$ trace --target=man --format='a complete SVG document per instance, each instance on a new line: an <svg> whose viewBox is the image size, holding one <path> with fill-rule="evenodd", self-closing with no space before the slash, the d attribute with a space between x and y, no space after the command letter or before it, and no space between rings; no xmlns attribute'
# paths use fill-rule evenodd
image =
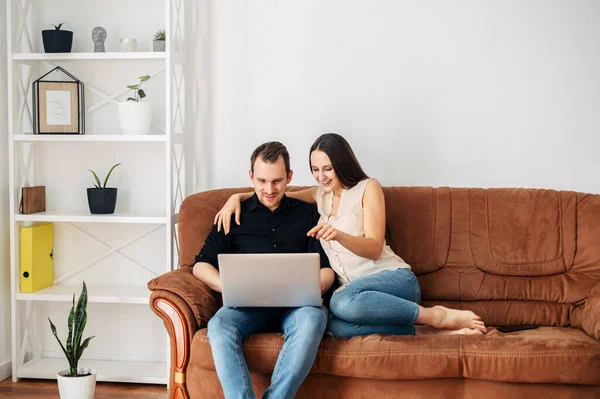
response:
<svg viewBox="0 0 600 399"><path fill-rule="evenodd" d="M195 276L217 292L222 292L217 257L218 253L232 253L319 252L321 256L321 293L328 290L334 280L334 274L318 241L305 234L317 224L319 216L313 205L289 198L284 193L292 178L288 152L285 146L278 142L268 142L258 147L251 156L250 179L254 186L255 195L241 204L241 225L235 225L227 235L213 227L196 259L193 272ZM327 324L327 309L320 307L281 308L221 308L208 323L208 338L212 351L216 369L226 398L254 398L249 371L242 350L242 340L249 334L266 331L282 331L286 336L273 372L270 386L264 394L264 398L293 398L300 385L310 371Z"/></svg>

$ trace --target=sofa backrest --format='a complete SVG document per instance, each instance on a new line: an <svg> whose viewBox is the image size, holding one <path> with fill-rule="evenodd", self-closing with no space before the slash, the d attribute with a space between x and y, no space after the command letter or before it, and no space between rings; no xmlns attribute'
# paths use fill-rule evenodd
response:
<svg viewBox="0 0 600 399"><path fill-rule="evenodd" d="M388 244L411 266L419 278L424 304L445 304L452 307L475 310L488 323L494 325L530 323L539 325L570 326L579 327L581 322L581 306L595 285L600 282L600 195L585 194L573 192L535 189L501 189L406 187L385 187L388 239Z"/></svg>
<svg viewBox="0 0 600 399"><path fill-rule="evenodd" d="M532 323L530 324L580 327L582 305L593 287L600 282L600 196L566 191L530 189L499 189L411 187L384 187L387 223L387 241L394 251L411 265L421 284L423 305L443 304L451 307L475 310L490 325ZM191 266L212 226L214 216L232 193L249 192L247 188L208 191L188 196L181 205L178 226L181 266Z"/></svg>

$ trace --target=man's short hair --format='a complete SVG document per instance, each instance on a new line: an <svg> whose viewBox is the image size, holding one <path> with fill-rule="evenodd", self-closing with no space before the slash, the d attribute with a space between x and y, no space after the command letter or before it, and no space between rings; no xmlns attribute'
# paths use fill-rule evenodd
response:
<svg viewBox="0 0 600 399"><path fill-rule="evenodd" d="M254 171L254 165L256 160L259 156L264 162L271 163L275 163L282 155L287 175L290 171L290 159L288 151L286 147L281 143L277 141L270 142L264 143L257 147L252 154L250 159L251 163L251 168L252 174Z"/></svg>

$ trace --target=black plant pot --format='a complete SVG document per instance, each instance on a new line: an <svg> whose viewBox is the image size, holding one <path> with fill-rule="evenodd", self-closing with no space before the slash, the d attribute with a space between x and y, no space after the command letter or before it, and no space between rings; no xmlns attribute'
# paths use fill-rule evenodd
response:
<svg viewBox="0 0 600 399"><path fill-rule="evenodd" d="M113 214L116 206L117 194L117 188L88 188L87 191L88 202L90 211L93 214Z"/></svg>
<svg viewBox="0 0 600 399"><path fill-rule="evenodd" d="M72 48L73 32L64 30L43 30L42 33L44 49L46 53L70 53Z"/></svg>

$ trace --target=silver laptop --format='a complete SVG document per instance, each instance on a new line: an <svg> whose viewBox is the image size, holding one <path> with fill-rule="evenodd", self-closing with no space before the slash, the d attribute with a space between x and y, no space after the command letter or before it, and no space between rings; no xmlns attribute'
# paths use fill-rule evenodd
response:
<svg viewBox="0 0 600 399"><path fill-rule="evenodd" d="M320 288L320 258L318 253L289 253L271 254L219 254L218 258L222 289L223 306L232 307L286 307L321 306L322 302Z"/></svg>

